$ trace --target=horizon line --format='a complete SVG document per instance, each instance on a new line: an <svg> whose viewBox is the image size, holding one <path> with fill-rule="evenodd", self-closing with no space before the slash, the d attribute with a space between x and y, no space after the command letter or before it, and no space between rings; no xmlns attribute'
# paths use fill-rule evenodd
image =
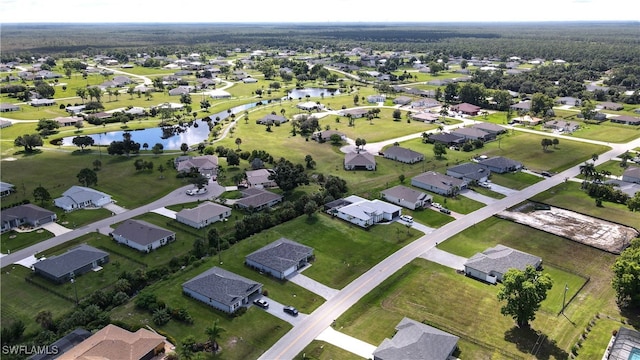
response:
<svg viewBox="0 0 640 360"><path fill-rule="evenodd" d="M337 24L344 25L349 24L394 25L426 25L459 24L492 24L496 25L515 24L533 24L550 23L555 24L570 23L574 24L579 23L639 23L640 20L530 20L522 21L512 20L510 21L433 21L429 22L419 21L296 21L240 21L218 22L199 22L179 21L145 21L97 22L44 22L40 21L14 22L3 22L3 26L12 25L62 25L66 26L81 25L164 25L168 24L177 25L333 25Z"/></svg>

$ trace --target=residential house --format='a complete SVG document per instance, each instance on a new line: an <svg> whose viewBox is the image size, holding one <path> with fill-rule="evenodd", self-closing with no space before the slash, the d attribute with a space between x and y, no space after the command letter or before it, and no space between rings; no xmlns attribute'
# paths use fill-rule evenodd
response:
<svg viewBox="0 0 640 360"><path fill-rule="evenodd" d="M622 181L640 184L640 167L636 167L630 166L624 172L622 176Z"/></svg>
<svg viewBox="0 0 640 360"><path fill-rule="evenodd" d="M112 324L109 324L80 343L58 357L59 360L115 359L124 360L149 360L157 358L165 353L165 348L169 348L172 345L166 343L166 338L153 331L143 328L138 329L136 332L131 332Z"/></svg>
<svg viewBox="0 0 640 360"><path fill-rule="evenodd" d="M428 138L428 142L433 143L439 143L443 144L447 146L456 146L464 143L465 139L463 136L455 135L457 134L443 132L443 133L430 134Z"/></svg>
<svg viewBox="0 0 640 360"><path fill-rule="evenodd" d="M20 110L20 107L17 105L9 103L1 103L0 106L0 112L11 112Z"/></svg>
<svg viewBox="0 0 640 360"><path fill-rule="evenodd" d="M432 196L420 191L409 188L402 185L398 185L388 189L381 191L381 198L391 203L399 205L412 210L428 207L431 203L433 199Z"/></svg>
<svg viewBox="0 0 640 360"><path fill-rule="evenodd" d="M640 118L626 115L622 115L610 118L611 123L618 123L628 125L640 125Z"/></svg>
<svg viewBox="0 0 640 360"><path fill-rule="evenodd" d="M46 106L51 106L55 104L56 102L55 100L51 99L33 99L32 101L31 99L30 105L35 107Z"/></svg>
<svg viewBox="0 0 640 360"><path fill-rule="evenodd" d="M580 126L578 122L559 120L551 120L544 123L543 126L544 128L567 133L572 133L577 130L578 130Z"/></svg>
<svg viewBox="0 0 640 360"><path fill-rule="evenodd" d="M313 133L312 138L313 139L319 142L329 141L332 135L338 135L342 141L346 140L346 135L338 131L334 130L323 130L325 131L320 131Z"/></svg>
<svg viewBox="0 0 640 360"><path fill-rule="evenodd" d="M435 99L431 98L421 98L421 99L411 102L411 108L430 108L434 107L442 105L441 104L441 103Z"/></svg>
<svg viewBox="0 0 640 360"><path fill-rule="evenodd" d="M257 83L258 81L257 79L249 76L246 77L242 79L243 83Z"/></svg>
<svg viewBox="0 0 640 360"><path fill-rule="evenodd" d="M580 106L581 102L580 99L578 99L574 97L559 97L555 102L555 103L563 105L578 106Z"/></svg>
<svg viewBox="0 0 640 360"><path fill-rule="evenodd" d="M400 322L395 329L396 331L392 339L384 339L382 343L376 349L373 353L373 360L446 360L451 359L453 354L456 350L459 337L430 326L405 317Z"/></svg>
<svg viewBox="0 0 640 360"><path fill-rule="evenodd" d="M502 281L503 276L508 270L513 268L521 270L525 270L527 266L532 266L537 269L542 265L542 258L526 253L499 244L494 247L476 254L467 260L464 265L465 274L483 281L494 284L498 281Z"/></svg>
<svg viewBox="0 0 640 360"><path fill-rule="evenodd" d="M87 105L79 105L75 106L67 106L65 109L67 112L73 115L77 115L81 113L85 110L86 106Z"/></svg>
<svg viewBox="0 0 640 360"><path fill-rule="evenodd" d="M23 204L5 209L0 212L0 219L2 224L1 231L3 233L5 232L21 226L28 226L36 229L42 225L56 221L57 215L53 212L32 204Z"/></svg>
<svg viewBox="0 0 640 360"><path fill-rule="evenodd" d="M498 125L491 123L481 122L483 123L478 123L471 126L471 128L478 129L485 132L492 134L498 135L507 132L507 129L499 125Z"/></svg>
<svg viewBox="0 0 640 360"><path fill-rule="evenodd" d="M338 112L339 115L347 117L351 117L353 119L361 118L367 116L369 112L369 109L361 108L354 108L352 109L348 109L342 110Z"/></svg>
<svg viewBox="0 0 640 360"><path fill-rule="evenodd" d="M530 111L531 107L531 102L528 100L513 104L509 107L513 110L519 112L526 112Z"/></svg>
<svg viewBox="0 0 640 360"><path fill-rule="evenodd" d="M0 181L0 197L4 197L9 195L14 192L15 192L15 185L5 182Z"/></svg>
<svg viewBox="0 0 640 360"><path fill-rule="evenodd" d="M266 190L253 187L255 188L242 189L240 190L243 196L242 198L238 199L235 203L239 208L244 209L251 209L258 211L268 207L270 208L279 203L283 200L283 196Z"/></svg>
<svg viewBox="0 0 640 360"><path fill-rule="evenodd" d="M102 207L113 202L111 196L102 192L87 187L77 186L74 185L64 192L61 197L54 199L54 205L68 211L72 211L84 208L97 208Z"/></svg>
<svg viewBox="0 0 640 360"><path fill-rule="evenodd" d="M263 285L254 281L223 269L218 267L212 267L212 268L182 284L183 293L212 307L227 313L233 313L241 307L249 304L251 296L261 295Z"/></svg>
<svg viewBox="0 0 640 360"><path fill-rule="evenodd" d="M423 154L409 149L398 146L392 146L385 149L383 153L384 158L393 160L398 161L404 163L413 164L420 161L423 161L425 157Z"/></svg>
<svg viewBox="0 0 640 360"><path fill-rule="evenodd" d="M313 257L313 248L306 246L285 238L281 238L244 257L245 259L245 264L252 268L281 280L285 279L298 270L306 266Z"/></svg>
<svg viewBox="0 0 640 360"><path fill-rule="evenodd" d="M635 360L640 352L640 332L638 331L621 326L614 335L613 343L605 350L605 355L602 360Z"/></svg>
<svg viewBox="0 0 640 360"><path fill-rule="evenodd" d="M400 216L402 209L395 205L379 200L369 200L353 195L343 199L339 202L334 202L337 206L330 207L327 212L334 216L364 228L367 228L377 223L385 221L390 221Z"/></svg>
<svg viewBox="0 0 640 360"><path fill-rule="evenodd" d="M69 126L73 126L77 124L79 122L83 122L84 118L77 116L71 116L67 117L57 117L52 120L56 121L61 127Z"/></svg>
<svg viewBox="0 0 640 360"><path fill-rule="evenodd" d="M411 118L416 121L421 121L427 123L433 123L439 120L439 115L434 113L426 112L422 112L420 113L411 113Z"/></svg>
<svg viewBox="0 0 640 360"><path fill-rule="evenodd" d="M525 115L520 117L516 117L510 120L511 125L512 124L522 124L526 126L535 126L543 122L544 120L540 118L534 117L527 115Z"/></svg>
<svg viewBox="0 0 640 360"><path fill-rule="evenodd" d="M500 173L500 174L504 173L517 171L523 168L523 164L519 162L505 157L499 156L489 158L485 159L479 161L478 164L491 172Z"/></svg>
<svg viewBox="0 0 640 360"><path fill-rule="evenodd" d="M461 127L463 128L458 128L451 131L452 134L457 135L462 137L466 140L480 140L484 142L496 139L496 134L486 132L486 131L471 127Z"/></svg>
<svg viewBox="0 0 640 360"><path fill-rule="evenodd" d="M106 252L88 245L83 244L69 250L61 255L53 256L39 261L33 264L33 268L35 273L57 283L65 283L75 278L80 275L93 270L109 262L109 254Z"/></svg>
<svg viewBox="0 0 640 360"><path fill-rule="evenodd" d="M374 155L367 152L353 152L345 154L344 162L344 166L345 170L367 170L372 171L376 169L376 161Z"/></svg>
<svg viewBox="0 0 640 360"><path fill-rule="evenodd" d="M121 224L110 234L116 242L123 244L142 252L149 252L176 240L176 233L150 223L140 220L128 219Z"/></svg>
<svg viewBox="0 0 640 360"><path fill-rule="evenodd" d="M461 179L467 183L477 182L478 183L487 181L490 175L490 171L476 163L472 162L465 163L454 166L447 168L446 174L455 178Z"/></svg>
<svg viewBox="0 0 640 360"><path fill-rule="evenodd" d="M282 124L287 122L288 120L285 116L269 114L257 120L256 121L257 124L267 125Z"/></svg>
<svg viewBox="0 0 640 360"><path fill-rule="evenodd" d="M416 176L411 179L411 185L423 189L442 195L450 196L467 187L465 181L457 178L432 171L427 172L423 173Z"/></svg>
<svg viewBox="0 0 640 360"><path fill-rule="evenodd" d="M12 122L8 120L0 119L0 129L12 126L13 124Z"/></svg>
<svg viewBox="0 0 640 360"><path fill-rule="evenodd" d="M200 229L218 221L223 221L231 216L231 208L211 202L207 201L194 208L190 209L184 209L176 213L176 221L188 225L197 229Z"/></svg>
<svg viewBox="0 0 640 360"><path fill-rule="evenodd" d="M411 97L405 96L399 96L393 99L393 104L400 105L405 105L409 104L413 100Z"/></svg>
<svg viewBox="0 0 640 360"><path fill-rule="evenodd" d="M367 102L370 103L376 103L385 102L386 98L386 95L382 94L374 94L376 95L371 95L367 96Z"/></svg>
<svg viewBox="0 0 640 360"><path fill-rule="evenodd" d="M201 156L182 156L177 158L174 162L175 167L178 172L186 173L190 172L192 168L196 168L198 172L204 176L209 178L216 179L217 175L218 164L218 160L217 156L213 155L203 155Z"/></svg>
<svg viewBox="0 0 640 360"><path fill-rule="evenodd" d="M466 103L463 103L451 106L451 110L460 113L472 116L476 116L481 111L481 107L472 104Z"/></svg>
<svg viewBox="0 0 640 360"><path fill-rule="evenodd" d="M598 104L597 103L596 108L608 110L617 111L622 110L624 109L624 105L619 103L611 102L602 102Z"/></svg>
<svg viewBox="0 0 640 360"><path fill-rule="evenodd" d="M224 90L218 89L214 89L207 91L207 93L211 98L216 99L231 98L231 94L228 92Z"/></svg>
<svg viewBox="0 0 640 360"><path fill-rule="evenodd" d="M265 169L258 169L256 170L250 170L245 172L248 185L252 187L257 187L261 188L268 187L278 187L275 181L268 178L273 175L273 170Z"/></svg>
<svg viewBox="0 0 640 360"><path fill-rule="evenodd" d="M60 358L63 354L67 352L94 334L84 329L80 328L76 328L76 329L70 332L49 345L49 349L56 349L55 355L53 351L48 352L50 353L45 352L38 354L33 355L27 359L29 360L54 360Z"/></svg>
<svg viewBox="0 0 640 360"><path fill-rule="evenodd" d="M297 104L296 107L304 111L320 110L324 107L320 104L312 101L308 101L306 102L302 102Z"/></svg>
<svg viewBox="0 0 640 360"><path fill-rule="evenodd" d="M171 96L179 96L183 95L188 94L194 90L192 86L179 86L177 87L172 89L168 91L168 94Z"/></svg>

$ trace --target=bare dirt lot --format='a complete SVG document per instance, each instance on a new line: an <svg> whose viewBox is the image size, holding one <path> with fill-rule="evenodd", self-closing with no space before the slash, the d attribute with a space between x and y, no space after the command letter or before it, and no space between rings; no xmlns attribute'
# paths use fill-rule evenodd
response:
<svg viewBox="0 0 640 360"><path fill-rule="evenodd" d="M639 236L639 232L635 229L575 212L553 207L546 207L549 209L535 209L532 203L513 209L500 212L497 216L547 232L612 253L619 254L630 244L631 240Z"/></svg>

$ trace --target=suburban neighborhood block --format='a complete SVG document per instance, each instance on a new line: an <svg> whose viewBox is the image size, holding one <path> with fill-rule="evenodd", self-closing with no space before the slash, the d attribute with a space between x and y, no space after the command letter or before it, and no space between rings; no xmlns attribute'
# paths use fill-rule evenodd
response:
<svg viewBox="0 0 640 360"><path fill-rule="evenodd" d="M69 250L63 254L51 257L37 262L33 264L33 268L36 274L58 283L63 283L80 275L90 271L96 269L109 262L109 254L106 252L83 243L82 245Z"/></svg>
<svg viewBox="0 0 640 360"><path fill-rule="evenodd" d="M499 244L496 246L476 254L467 260L464 265L464 270L466 275L494 284L498 281L501 281L503 276L508 270L513 268L523 270L528 266L532 266L537 269L542 265L542 258L526 253Z"/></svg>
<svg viewBox="0 0 640 360"><path fill-rule="evenodd" d="M250 254L245 257L245 264L261 272L266 273L279 279L284 279L288 276L307 265L313 258L313 248L306 246L285 238L281 238L268 245Z"/></svg>
<svg viewBox="0 0 640 360"><path fill-rule="evenodd" d="M218 267L213 267L190 280L182 284L183 293L210 306L227 313L233 313L243 306L250 304L250 297L261 294L263 285L241 276Z"/></svg>

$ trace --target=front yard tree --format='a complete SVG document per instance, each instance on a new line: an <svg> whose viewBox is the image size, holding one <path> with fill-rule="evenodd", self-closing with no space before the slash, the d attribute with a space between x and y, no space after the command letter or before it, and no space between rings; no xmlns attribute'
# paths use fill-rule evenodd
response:
<svg viewBox="0 0 640 360"><path fill-rule="evenodd" d="M304 160L306 164L306 168L309 169L314 169L316 165L316 163L313 159L311 155L306 155Z"/></svg>
<svg viewBox="0 0 640 360"><path fill-rule="evenodd" d="M588 122L593 119L596 114L595 108L596 108L595 104L588 100L587 100L583 102L582 101L582 105L580 109L580 112L585 122Z"/></svg>
<svg viewBox="0 0 640 360"><path fill-rule="evenodd" d="M36 201L40 201L41 205L44 205L44 203L51 200L51 196L47 189L41 186L38 186L38 187L34 189L33 194L34 198Z"/></svg>
<svg viewBox="0 0 640 360"><path fill-rule="evenodd" d="M436 158L442 158L442 156L446 154L446 147L444 144L440 143L435 143L434 146L433 151Z"/></svg>
<svg viewBox="0 0 640 360"><path fill-rule="evenodd" d="M41 136L38 134L27 134L17 137L14 141L14 146L23 146L26 152L30 153L34 151L34 147L40 146L44 145Z"/></svg>
<svg viewBox="0 0 640 360"><path fill-rule="evenodd" d="M536 115L540 115L544 116L547 112L553 108L554 100L548 96L544 94L540 93L536 93L532 95L531 104L531 111Z"/></svg>
<svg viewBox="0 0 640 360"><path fill-rule="evenodd" d="M239 155L235 152L231 151L226 154L226 157L228 166L236 166L240 165L240 159Z"/></svg>
<svg viewBox="0 0 640 360"><path fill-rule="evenodd" d="M617 259L612 268L614 275L612 282L612 286L616 292L616 298L619 305L625 307L640 306L640 239L636 238L627 249L624 250Z"/></svg>
<svg viewBox="0 0 640 360"><path fill-rule="evenodd" d="M40 134L40 135L44 137L57 133L57 129L61 126L60 125L57 121L54 120L43 119L39 120L36 129Z"/></svg>
<svg viewBox="0 0 640 360"><path fill-rule="evenodd" d="M545 138L541 140L541 145L544 151L546 152L549 146L553 145L553 141L551 139Z"/></svg>
<svg viewBox="0 0 640 360"><path fill-rule="evenodd" d="M236 138L235 141L236 146L237 144L238 150L240 150L240 146L242 143L242 142L241 138Z"/></svg>
<svg viewBox="0 0 640 360"><path fill-rule="evenodd" d="M392 116L395 122L396 121L400 121L401 119L401 115L402 115L400 110L399 109L395 109L393 112Z"/></svg>
<svg viewBox="0 0 640 360"><path fill-rule="evenodd" d="M308 201L304 206L304 213L307 214L307 215L310 219L316 211L317 211L318 207L317 203L314 201Z"/></svg>
<svg viewBox="0 0 640 360"><path fill-rule="evenodd" d="M186 154L188 152L189 148L188 144L184 143L182 143L180 147L180 150L184 153L182 154Z"/></svg>
<svg viewBox="0 0 640 360"><path fill-rule="evenodd" d="M501 309L501 313L506 316L511 316L520 328L529 328L529 322L535 320L535 315L540 306L541 302L546 299L548 290L553 287L553 281L548 274L542 274L530 265L524 271L514 268L509 270L504 274L501 287L498 293L497 297L499 301L506 301L506 303Z"/></svg>
<svg viewBox="0 0 640 360"><path fill-rule="evenodd" d="M77 146L81 148L81 151L84 151L86 146L93 146L95 142L95 141L92 137L88 136L77 136L72 139L72 143Z"/></svg>
<svg viewBox="0 0 640 360"><path fill-rule="evenodd" d="M78 173L77 177L79 181L83 186L88 187L92 185L97 185L98 179L97 175L93 170L88 168L84 168Z"/></svg>
<svg viewBox="0 0 640 360"><path fill-rule="evenodd" d="M203 175L198 173L199 174L195 177L191 178L189 182L191 183L199 189L201 189L205 187L208 184L209 180L209 179L204 176Z"/></svg>
<svg viewBox="0 0 640 360"><path fill-rule="evenodd" d="M338 145L342 144L342 137L338 134L332 134L329 139L332 145Z"/></svg>
<svg viewBox="0 0 640 360"><path fill-rule="evenodd" d="M225 332L226 330L218 325L219 322L217 318L213 324L205 329L205 333L211 345L212 352L217 352L219 349L219 345L217 341L221 338L221 334Z"/></svg>
<svg viewBox="0 0 640 360"><path fill-rule="evenodd" d="M295 165L289 161L283 158L282 158L277 162L275 163L274 170L274 174L269 176L269 180L274 180L283 192L290 192L298 186L302 184L308 184L309 180L305 172L304 167L300 164Z"/></svg>

